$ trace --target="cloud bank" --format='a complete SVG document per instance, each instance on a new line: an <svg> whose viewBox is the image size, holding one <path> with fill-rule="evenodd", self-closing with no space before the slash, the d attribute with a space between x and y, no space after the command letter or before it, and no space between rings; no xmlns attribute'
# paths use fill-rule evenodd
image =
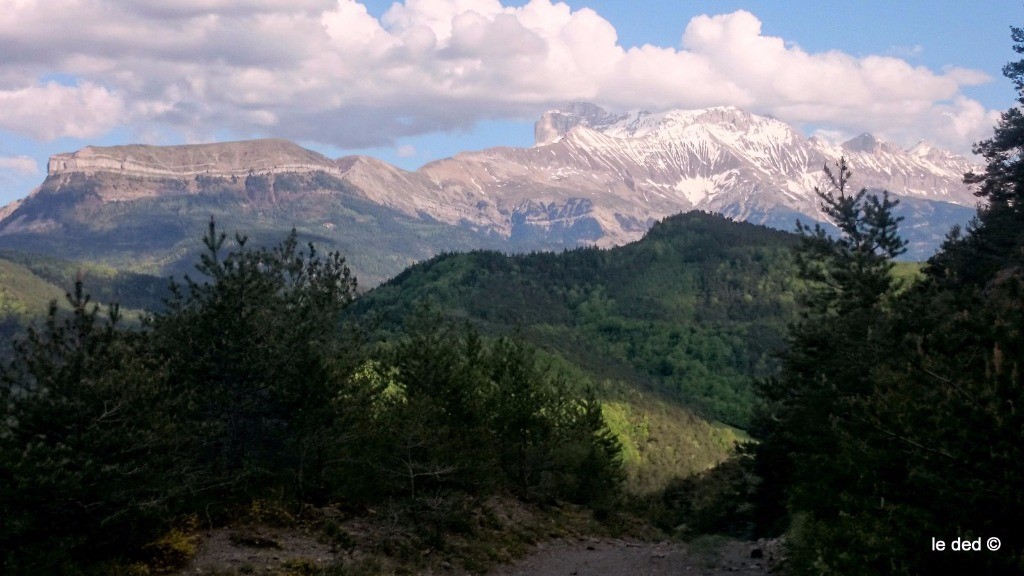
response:
<svg viewBox="0 0 1024 576"><path fill-rule="evenodd" d="M856 57L839 52L808 53L780 38L763 35L758 18L747 11L693 18L682 32L679 47L621 47L614 27L590 8L572 11L567 5L549 0L533 0L522 7L504 7L498 0L407 0L377 19L355 0L91 0L13 0L0 14L0 128L46 141L60 137L95 138L120 127L142 134L174 133L190 141L221 137L280 136L348 148L390 145L403 136L467 129L482 119L529 119L564 101L588 100L614 110L686 108L732 105L801 125L851 132L868 131L897 143L922 138L962 152L989 133L998 115L963 95L962 88L990 80L983 72L959 68L934 71L891 56Z"/></svg>

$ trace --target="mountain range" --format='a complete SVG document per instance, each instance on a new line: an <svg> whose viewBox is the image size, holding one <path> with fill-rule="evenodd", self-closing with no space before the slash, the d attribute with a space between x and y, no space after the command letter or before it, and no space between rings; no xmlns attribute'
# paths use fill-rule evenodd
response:
<svg viewBox="0 0 1024 576"><path fill-rule="evenodd" d="M702 210L781 229L793 229L796 220L823 221L813 190L823 183L822 167L844 156L853 171L855 186L889 191L901 199L902 233L910 242L907 259L925 259L935 250L951 225L964 223L974 214L976 199L962 182L963 173L979 168L966 158L920 143L906 150L864 134L839 145L808 137L781 121L726 107L687 111L610 113L592 104L578 103L545 113L535 125L535 145L528 148L500 147L461 153L408 172L364 155L331 159L287 141L275 139L166 147L136 145L88 148L51 157L45 181L27 197L0 209L0 247L94 260L150 272L178 271L196 246L204 225L212 216L225 228L245 231L258 242L274 242L293 226L306 238L342 251L364 283L375 284L438 252L485 248L509 251L551 250L587 245L606 247L637 241L656 221L679 212Z"/></svg>

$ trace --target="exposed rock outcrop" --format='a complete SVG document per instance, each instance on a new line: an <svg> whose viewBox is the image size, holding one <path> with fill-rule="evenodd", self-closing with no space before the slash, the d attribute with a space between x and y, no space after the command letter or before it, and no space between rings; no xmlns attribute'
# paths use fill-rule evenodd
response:
<svg viewBox="0 0 1024 576"><path fill-rule="evenodd" d="M131 145L104 147L90 146L76 152L57 154L49 159L47 171L50 176L70 172L81 172L85 173L110 172L141 177L159 177L180 178L200 175L221 176L244 176L250 173L309 172L316 171L339 172L330 159L286 140L276 139L190 145L170 146Z"/></svg>

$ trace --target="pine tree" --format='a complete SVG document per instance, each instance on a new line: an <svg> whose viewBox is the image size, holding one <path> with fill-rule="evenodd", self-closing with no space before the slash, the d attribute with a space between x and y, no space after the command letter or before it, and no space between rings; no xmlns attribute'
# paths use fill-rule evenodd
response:
<svg viewBox="0 0 1024 576"><path fill-rule="evenodd" d="M784 508L813 526L806 539L794 542L796 561L808 565L821 554L840 553L831 539L835 523L847 513L847 489L857 484L858 469L846 459L847 441L859 427L860 403L873 392L872 369L887 348L885 319L898 286L892 274L892 259L902 253L906 244L897 233L899 219L892 214L897 202L884 193L880 196L869 195L865 189L850 193L851 172L842 158L833 170L826 165L824 172L830 188L816 190L823 211L840 231L837 237L829 236L819 224L812 229L799 224L802 241L796 253L800 277L806 284L800 321L790 329L789 345L779 374L760 383L760 392L766 403L756 430L763 442L756 448L759 469L765 478L761 505L776 513Z"/></svg>
<svg viewBox="0 0 1024 576"><path fill-rule="evenodd" d="M105 319L98 305L91 305L80 278L67 296L70 313L63 312L53 301L43 327L29 329L25 338L16 342L13 361L0 369L0 515L0 571L9 574L62 573L87 560L123 552L144 543L160 525L168 504L166 441L168 417L161 404L162 379L159 362L147 354L145 336L118 330L119 312L117 306L109 308Z"/></svg>
<svg viewBox="0 0 1024 576"><path fill-rule="evenodd" d="M183 284L173 283L165 312L155 315L151 324L155 350L167 359L168 372L189 429L180 431L192 451L195 467L181 470L181 482L197 493L223 502L259 496L284 485L292 493L317 494L325 480L326 446L322 445L332 424L338 385L329 368L328 357L340 353L333 345L339 338L338 313L354 298L355 282L339 253L319 256L312 245L300 250L295 232L274 248L249 249L246 237L236 235L234 249L224 254L226 237L211 221L204 243L206 250L196 268L204 278L198 281L186 276Z"/></svg>
<svg viewBox="0 0 1024 576"><path fill-rule="evenodd" d="M894 259L905 252L906 242L898 236L898 225L902 218L893 214L899 200L890 199L888 192L884 190L881 196L871 195L864 188L854 193L849 190L852 175L844 157L836 163L834 172L827 164L823 170L829 185L826 189L815 188L822 210L839 231L839 237L832 238L819 223L812 228L798 222L797 227L803 241L797 253L800 276L812 285L806 304L809 313L826 316L834 314L845 315L858 311L873 311L893 289L895 281L891 273Z"/></svg>
<svg viewBox="0 0 1024 576"><path fill-rule="evenodd" d="M1018 574L1024 567L1024 546L1016 530L1024 519L1024 454L1022 448L1024 389L1024 220L1020 193L1024 192L1024 116L1017 108L1004 113L993 137L975 146L988 162L983 174L967 174L964 181L980 185L977 194L988 202L965 231L953 229L941 251L926 264L924 278L896 297L883 275L885 264L868 259L868 266L858 265L857 250L839 250L818 232L817 246L803 268L820 288L808 300L808 314L793 331L791 347L778 378L762 387L768 404L757 458L768 484L784 495L793 520L790 530L796 573L890 574ZM986 546L990 537L1000 538L1000 550L970 555L930 551L929 541L963 539ZM890 217L863 218L885 246L900 248L885 231ZM1024 97L1024 63L1022 59L1003 69ZM1024 30L1013 27L1014 50L1024 54ZM841 214L842 202L836 202L830 215ZM840 226L848 236L855 226ZM885 200L876 204L885 213Z"/></svg>

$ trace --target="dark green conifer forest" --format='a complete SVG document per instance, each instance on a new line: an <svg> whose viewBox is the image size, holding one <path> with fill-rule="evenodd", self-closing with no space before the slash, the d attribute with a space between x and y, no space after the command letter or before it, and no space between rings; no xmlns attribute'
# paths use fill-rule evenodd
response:
<svg viewBox="0 0 1024 576"><path fill-rule="evenodd" d="M69 313L61 313L54 302L44 323L16 342L12 361L2 369L1 401L4 409L0 439L0 560L4 574L102 573L108 560L146 561L147 546L183 518L201 514L211 523L221 522L252 502L370 504L390 499L453 493L476 497L509 492L531 501L565 500L607 510L617 498L621 477L618 443L605 426L598 401L580 385L539 363L529 345L513 337L484 341L471 327L450 323L425 308L384 345L366 345L356 327L340 323L340 311L351 303L357 287L340 255L299 248L294 234L274 248L249 249L243 236L230 244L211 222L197 276L172 285L163 311L150 316L139 330L121 329L119 308L93 305L78 281L68 299Z"/></svg>
<svg viewBox="0 0 1024 576"><path fill-rule="evenodd" d="M759 512L762 530L777 532L787 527L794 574L1016 574L1024 570L1024 545L1019 528L1024 517L1024 455L1022 451L1024 384L1020 367L1024 352L1024 168L1020 155L1024 117L1016 107L1004 113L993 138L975 145L988 164L984 173L965 175L986 203L966 230L952 229L940 252L926 263L921 280L903 287L888 273L902 248L888 198L870 198L849 189L842 164L832 174L832 188L820 192L824 208L843 232L837 239L806 229L799 249L800 275L809 286L778 375L763 380L758 389L766 404L752 431L757 438L757 469L763 479ZM1019 90L1024 89L1024 61L1016 61L1003 70ZM957 539L980 542L981 551L955 552L951 545ZM1013 28L1014 50L1024 54L1024 30ZM945 551L933 550L933 539L944 541Z"/></svg>

